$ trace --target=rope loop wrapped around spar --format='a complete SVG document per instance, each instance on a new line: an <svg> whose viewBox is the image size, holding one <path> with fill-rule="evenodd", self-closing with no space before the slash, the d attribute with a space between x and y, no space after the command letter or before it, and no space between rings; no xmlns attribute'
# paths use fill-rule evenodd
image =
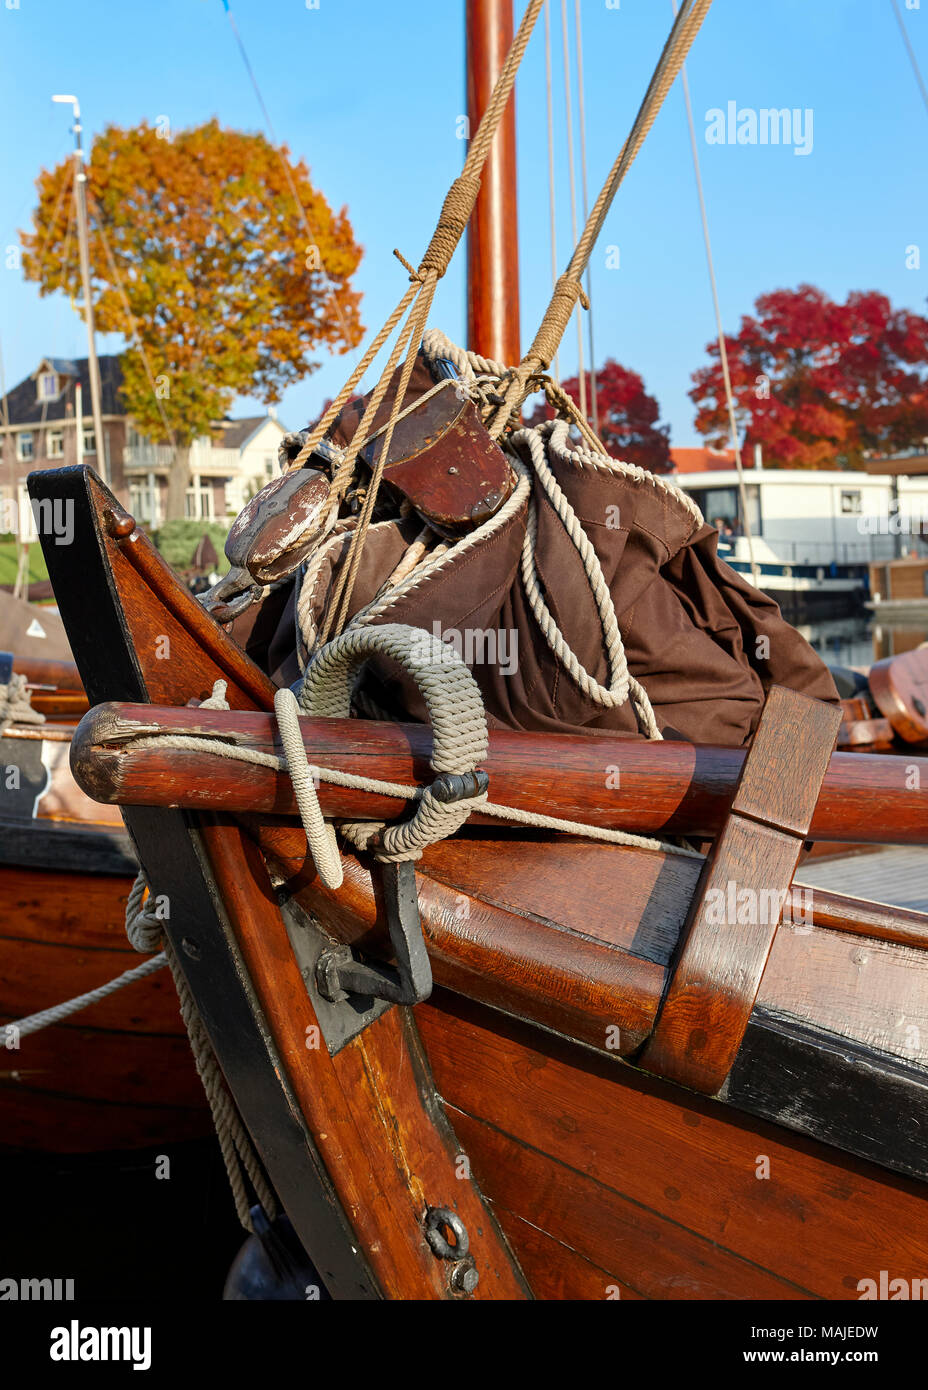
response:
<svg viewBox="0 0 928 1390"><path fill-rule="evenodd" d="M352 698L364 664L374 656L390 658L414 679L425 701L434 733L431 765L439 777L420 793L412 819L395 825L343 824L341 830L356 847L372 849L378 858L394 861L418 858L425 847L454 833L463 825L475 807L486 800L487 779L477 766L488 757L488 731L482 698L475 679L455 650L424 629L398 624L350 628L323 647L306 670L298 697L301 712L318 717L345 718L350 716Z"/></svg>

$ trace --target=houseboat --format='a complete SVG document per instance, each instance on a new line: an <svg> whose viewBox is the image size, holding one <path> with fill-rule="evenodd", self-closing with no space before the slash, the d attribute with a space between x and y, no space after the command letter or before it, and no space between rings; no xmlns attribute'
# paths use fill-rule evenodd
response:
<svg viewBox="0 0 928 1390"><path fill-rule="evenodd" d="M728 453L718 454L719 467L702 466L699 472L686 471L687 455L709 451L674 450L678 468L674 481L696 501L706 518L720 527L719 553L737 571L752 578L751 548L760 576L759 588L776 599L788 617L801 621L804 617L840 617L861 607L870 596L871 569L913 556L928 562L928 542L923 538L928 517L928 477L899 477L846 470L802 470L750 467L745 471L750 543L747 538L737 475Z"/></svg>

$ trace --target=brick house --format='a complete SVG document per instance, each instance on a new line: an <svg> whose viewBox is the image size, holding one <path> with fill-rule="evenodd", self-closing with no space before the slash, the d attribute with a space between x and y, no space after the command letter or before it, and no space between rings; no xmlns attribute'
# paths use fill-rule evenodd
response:
<svg viewBox="0 0 928 1390"><path fill-rule="evenodd" d="M43 358L33 373L9 391L0 410L0 530L10 522L2 520L18 514L26 538L32 538L25 481L31 470L86 462L107 479L112 490L139 521L156 526L163 521L172 449L149 442L134 427L120 402L121 375L119 356L100 356L101 410L105 440L105 464L98 456L92 420L88 359ZM191 475L186 507L188 517L222 521L237 514L248 498L276 473L278 444L285 431L273 413L216 423L209 437L194 441L190 456Z"/></svg>

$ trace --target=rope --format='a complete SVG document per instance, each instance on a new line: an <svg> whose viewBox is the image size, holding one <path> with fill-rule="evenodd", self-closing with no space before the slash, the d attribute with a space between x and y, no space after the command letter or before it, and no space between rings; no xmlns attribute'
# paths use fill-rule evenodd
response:
<svg viewBox="0 0 928 1390"><path fill-rule="evenodd" d="M128 970L101 986L59 1004L4 1025L5 1028L15 1028L21 1037L37 1032L46 1027L57 1024L76 1013L104 999L121 989L156 972L167 964L167 956L163 952Z"/></svg>
<svg viewBox="0 0 928 1390"><path fill-rule="evenodd" d="M164 937L163 922L145 906L145 900L150 890L144 871L140 870L129 894L126 909L126 931L133 948L144 953L163 945L161 953L95 993L101 996L165 965L170 966L178 996L181 1015L187 1031L197 1070L208 1102L239 1220L246 1231L253 1231L249 1199L244 1180L246 1173L261 1204L270 1219L276 1215L277 1204L226 1083L191 992L172 946ZM202 702L201 708L230 708L223 698L227 683L218 681L209 700Z"/></svg>
<svg viewBox="0 0 928 1390"><path fill-rule="evenodd" d="M891 0L892 5L895 15L922 99L928 112L928 89L922 76L910 38L901 13L898 6L897 0Z"/></svg>
<svg viewBox="0 0 928 1390"><path fill-rule="evenodd" d="M290 467L302 467L332 424L378 352L406 316L385 367L344 456L333 477L328 516L334 518L353 477L358 454L367 441L367 433L404 350L406 354L385 434L385 442L365 497L356 532L351 541L347 562L341 569L319 636L320 643L344 626L360 561L360 554L374 508L395 425L403 404L415 357L438 281L445 273L470 218L480 187L480 177L510 96L515 77L544 0L530 0L469 149L461 173L448 190L434 233L416 271L399 253L395 253L410 272L411 284L343 387L312 430Z"/></svg>
<svg viewBox="0 0 928 1390"><path fill-rule="evenodd" d="M695 530L704 523L701 511L689 495L646 470L610 459L571 399L548 378L544 390L560 410L576 423L591 448L569 449L568 421L564 418L519 431L510 437L509 446L527 456L532 470L580 557L600 620L610 676L608 686L603 686L586 671L559 629L545 601L535 562L538 520L534 497L530 497L521 555L521 574L529 605L553 654L587 697L606 709L622 706L631 695L639 726L651 740L662 738L646 690L629 672L611 593L603 575L596 552L548 463L550 457L563 466L598 468L625 475L663 490L689 513ZM434 329L424 337L423 349L427 356L446 358L455 363L466 385L475 381L478 370L498 381L508 370L500 364L461 350ZM375 604L363 614L365 621L384 608ZM428 565L417 571L418 583L430 576ZM462 552L454 546L444 558L449 563ZM472 543L478 532L465 539ZM484 531L479 540L486 540L488 532Z"/></svg>
<svg viewBox="0 0 928 1390"><path fill-rule="evenodd" d="M575 23L581 175L582 181L582 211L584 222L589 218L585 103L585 91L580 0L575 0ZM592 275L590 263L586 270L586 289L590 305L588 316L588 334L590 359L591 417L593 433L598 436L599 431L594 339L594 316L592 300Z"/></svg>
<svg viewBox="0 0 928 1390"><path fill-rule="evenodd" d="M487 758L488 734L482 699L474 677L455 651L424 630L396 623L373 627L352 627L328 644L308 668L300 690L299 704L304 713L323 717L346 718L350 716L352 696L364 663L373 655L387 656L413 676L425 701L433 730L432 767L439 773L476 774L478 764ZM359 849L373 848L376 857L393 862L419 858L424 847L454 834L486 796L479 791L450 803L439 798L434 787L423 788L411 820L387 827L372 823L342 824L342 833ZM297 724L295 735L302 749L302 738Z"/></svg>
<svg viewBox="0 0 928 1390"><path fill-rule="evenodd" d="M276 693L274 701L275 713L289 773L310 852L322 883L327 889L336 890L343 884L343 871L334 828L323 819L315 786L316 770L309 765L299 726L299 708L295 697L289 688L281 688Z"/></svg>
<svg viewBox="0 0 928 1390"><path fill-rule="evenodd" d="M549 0L545 0L544 28L545 36L545 75L547 131L548 179L549 207L549 232L551 259L551 284L553 289L557 279L556 189L554 149L552 53L551 47L550 14ZM559 358L555 352L554 363L555 380L560 380Z"/></svg>
<svg viewBox="0 0 928 1390"><path fill-rule="evenodd" d="M490 429L493 439L501 436L513 412L521 406L529 380L539 368L547 368L554 356L578 299L587 307L588 303L581 281L592 251L617 192L645 140L711 4L711 0L684 0L654 72L630 132L597 198L566 270L557 280L550 302L531 346L513 375Z"/></svg>
<svg viewBox="0 0 928 1390"><path fill-rule="evenodd" d="M596 552L564 493L547 464L542 428L522 430L511 439L513 447L525 446L529 449L535 474L581 559L600 619L610 675L610 685L604 688L586 671L561 633L543 597L535 561L537 534L537 508L532 498L521 556L521 575L530 607L552 652L584 694L595 703L605 708L615 708L624 704L632 691L639 719L651 739L661 739L650 702L642 687L630 676L611 593L603 575ZM550 449L565 452L568 427L566 421L555 421L550 427Z"/></svg>
<svg viewBox="0 0 928 1390"><path fill-rule="evenodd" d="M269 1220L275 1219L278 1209L275 1195L266 1178L234 1101L227 1088L222 1072L185 977L170 946L166 945L165 953L171 968L178 994L181 1015L187 1030L196 1065L210 1109L240 1224L249 1232L253 1232L250 1205L244 1179L246 1173Z"/></svg>

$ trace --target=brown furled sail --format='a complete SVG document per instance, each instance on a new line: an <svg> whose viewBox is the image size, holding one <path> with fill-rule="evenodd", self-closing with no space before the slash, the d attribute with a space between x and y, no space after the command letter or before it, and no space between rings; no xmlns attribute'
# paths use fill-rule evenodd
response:
<svg viewBox="0 0 928 1390"><path fill-rule="evenodd" d="M168 930L231 1088L282 1202L330 1290L336 1297L848 1298L874 1269L920 1278L928 1255L925 1198L928 1152L921 1122L928 1088L928 1049L897 1028L900 1014L928 1028L928 918L818 893L778 925L735 1061L716 1096L700 1097L634 1065L675 975L681 932L699 883L700 861L664 852L476 825L426 850L417 868L417 895L437 987L427 1003L355 1017L355 1033L318 996L313 962L334 940L375 961L386 950L384 910L368 860L345 854L342 889L324 889L307 858L305 837L293 815L126 807L126 818L150 881L173 902ZM275 687L179 585L116 501L88 469L32 475L33 496L68 499L79 517L73 553L49 556L65 622L91 700L182 706L205 699L222 678L231 711L269 710ZM427 1243L429 1213L455 1211L467 1230L477 1285Z"/></svg>

